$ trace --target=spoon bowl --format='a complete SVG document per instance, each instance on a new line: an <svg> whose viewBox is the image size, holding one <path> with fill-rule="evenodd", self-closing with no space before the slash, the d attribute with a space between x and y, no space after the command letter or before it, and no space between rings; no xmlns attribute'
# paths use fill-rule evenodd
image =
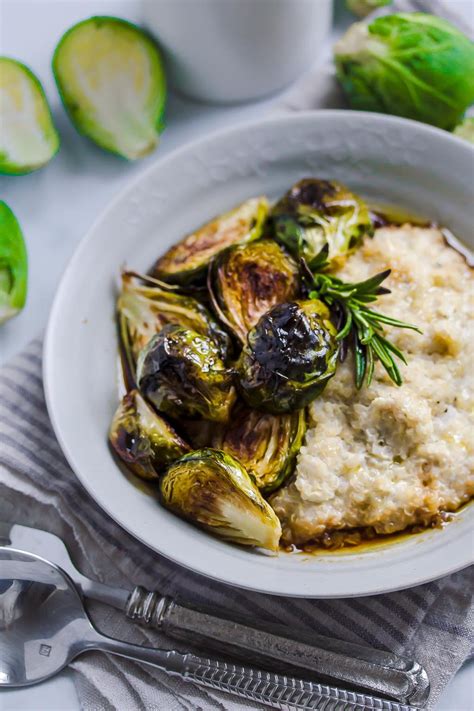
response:
<svg viewBox="0 0 474 711"><path fill-rule="evenodd" d="M95 631L89 621L72 581L56 566L32 554L11 549L0 552L0 686L24 686L44 680L58 672L87 647L86 640L92 640Z"/></svg>

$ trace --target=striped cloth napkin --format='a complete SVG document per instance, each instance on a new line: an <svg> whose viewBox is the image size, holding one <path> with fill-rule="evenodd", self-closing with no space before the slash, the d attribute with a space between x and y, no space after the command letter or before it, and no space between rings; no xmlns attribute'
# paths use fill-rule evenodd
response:
<svg viewBox="0 0 474 711"><path fill-rule="evenodd" d="M100 510L82 487L64 459L51 427L44 400L41 364L42 341L36 340L12 362L0 370L0 521L14 522L46 529L60 536L67 544L77 565L87 576L128 589L137 584L214 609L220 608L230 616L235 614L287 625L292 634L307 630L412 656L427 668L432 686L429 708L433 708L441 692L471 651L474 626L474 568L416 588L380 596L342 600L307 600L272 597L231 588L189 572L154 553L132 538ZM91 653L73 663L75 681L82 708L86 711L152 711L229 710L263 707L216 692L206 690L146 666L103 654ZM158 645L165 648L179 648L179 644L155 632L134 625L112 608L91 601L87 606L93 620L104 633L139 644Z"/></svg>
<svg viewBox="0 0 474 711"><path fill-rule="evenodd" d="M15 522L50 530L66 542L76 563L85 574L110 584L130 588L136 584L187 600L192 604L221 609L229 615L235 614L286 624L293 634L306 630L413 656L428 670L432 690L427 708L433 709L443 689L472 650L474 630L474 568L416 588L380 596L346 600L308 600L271 597L227 587L180 568L141 545L107 517L83 489L65 461L51 427L44 400L41 366L41 341L36 340L12 362L0 371L0 521ZM201 688L146 666L103 654L91 653L73 663L75 684L84 711L171 711L263 709L255 704ZM136 626L112 608L91 601L87 607L98 628L106 634L140 644L158 645L164 648L179 648L179 644L155 632ZM340 104L329 63L303 78L286 99L284 108L296 110ZM456 0L396 0L394 9L438 11L452 16ZM473 9L470 0L464 6Z"/></svg>

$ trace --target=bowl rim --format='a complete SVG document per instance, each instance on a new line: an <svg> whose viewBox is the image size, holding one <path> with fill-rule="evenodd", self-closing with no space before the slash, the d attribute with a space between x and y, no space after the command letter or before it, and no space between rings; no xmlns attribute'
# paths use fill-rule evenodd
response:
<svg viewBox="0 0 474 711"><path fill-rule="evenodd" d="M443 560L438 562L434 573L411 568L408 561L397 561L397 565L405 565L405 573L410 569L410 583L391 583L382 587L368 583L351 591L337 590L332 594L321 594L303 589L297 590L289 583L279 583L278 590L271 588L275 581L275 575L260 568L258 584L253 584L232 573L224 577L214 572L204 563L179 554L175 555L161 549L160 542L156 545L145 540L138 531L118 519L111 506L96 497L88 479L75 463L75 457L63 435L61 424L56 417L53 388L54 373L53 362L55 335L63 297L69 280L82 256L88 249L100 225L124 198L159 168L164 171L167 165L194 151L204 148L221 139L231 139L245 131L282 124L302 123L319 118L353 120L357 122L366 122L383 125L387 128L405 126L410 130L431 134L434 138L471 151L474 160L474 145L441 129L409 119L377 113L336 109L319 109L309 111L272 115L256 120L238 123L195 139L172 151L164 157L159 157L127 182L108 203L93 222L77 246L65 269L56 292L47 325L43 349L43 377L46 405L53 429L66 460L84 488L99 507L119 526L150 549L189 570L227 585L272 595L308 598L338 598L373 595L404 589L425 583L457 571L473 563L474 559L466 545L466 551L460 551L461 545L451 556L442 556ZM416 535L417 541L437 533L429 530ZM463 539L472 537L472 531L468 530L462 532ZM362 554L348 551L347 555L355 559ZM255 561L258 556L249 555L249 561ZM333 556L330 552L317 557ZM439 548L443 547L444 541L440 540Z"/></svg>

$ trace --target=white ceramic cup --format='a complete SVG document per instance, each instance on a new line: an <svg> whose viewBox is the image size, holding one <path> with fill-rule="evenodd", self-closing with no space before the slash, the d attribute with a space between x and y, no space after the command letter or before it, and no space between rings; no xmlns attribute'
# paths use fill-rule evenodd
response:
<svg viewBox="0 0 474 711"><path fill-rule="evenodd" d="M329 35L332 17L332 0L143 0L145 23L160 45L164 53L170 85L179 91L198 100L219 103L241 102L269 95L285 87L311 65Z"/></svg>

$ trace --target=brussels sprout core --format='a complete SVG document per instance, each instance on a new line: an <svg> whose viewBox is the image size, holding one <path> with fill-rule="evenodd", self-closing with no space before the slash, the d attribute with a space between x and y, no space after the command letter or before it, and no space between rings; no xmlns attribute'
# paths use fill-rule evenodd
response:
<svg viewBox="0 0 474 711"><path fill-rule="evenodd" d="M320 300L290 302L277 305L261 318L257 325L248 335L248 340L237 365L239 387L243 398L251 407L272 413L285 413L302 408L320 394L336 370L338 351L335 328L329 319L329 310Z"/></svg>
<svg viewBox="0 0 474 711"><path fill-rule="evenodd" d="M156 479L163 470L173 461L190 451L190 447L182 440L169 423L154 411L137 390L133 390L124 397L114 416L109 433L109 440L114 450L127 467L137 475L144 479Z"/></svg>
<svg viewBox="0 0 474 711"><path fill-rule="evenodd" d="M308 178L296 183L274 207L271 212L275 238L287 247L289 251L297 257L305 259L310 269L316 268L322 250L327 250L330 266L335 267L344 260L346 256L361 244L365 234L371 234L373 229L368 209L363 200L338 182Z"/></svg>
<svg viewBox="0 0 474 711"><path fill-rule="evenodd" d="M220 357L218 348L210 338L202 336L193 330L171 324L164 327L158 335L153 338L141 352L137 364L137 379L140 390L159 410L173 417L190 416L200 416L212 421L226 422L235 398L235 391L232 384L232 375L226 368Z"/></svg>
<svg viewBox="0 0 474 711"><path fill-rule="evenodd" d="M219 537L243 545L257 546L277 551L281 532L280 522L273 510L263 498L250 477L241 464L230 455L218 450L210 449L201 449L184 456L172 465L160 481L160 491L163 504L175 513Z"/></svg>

